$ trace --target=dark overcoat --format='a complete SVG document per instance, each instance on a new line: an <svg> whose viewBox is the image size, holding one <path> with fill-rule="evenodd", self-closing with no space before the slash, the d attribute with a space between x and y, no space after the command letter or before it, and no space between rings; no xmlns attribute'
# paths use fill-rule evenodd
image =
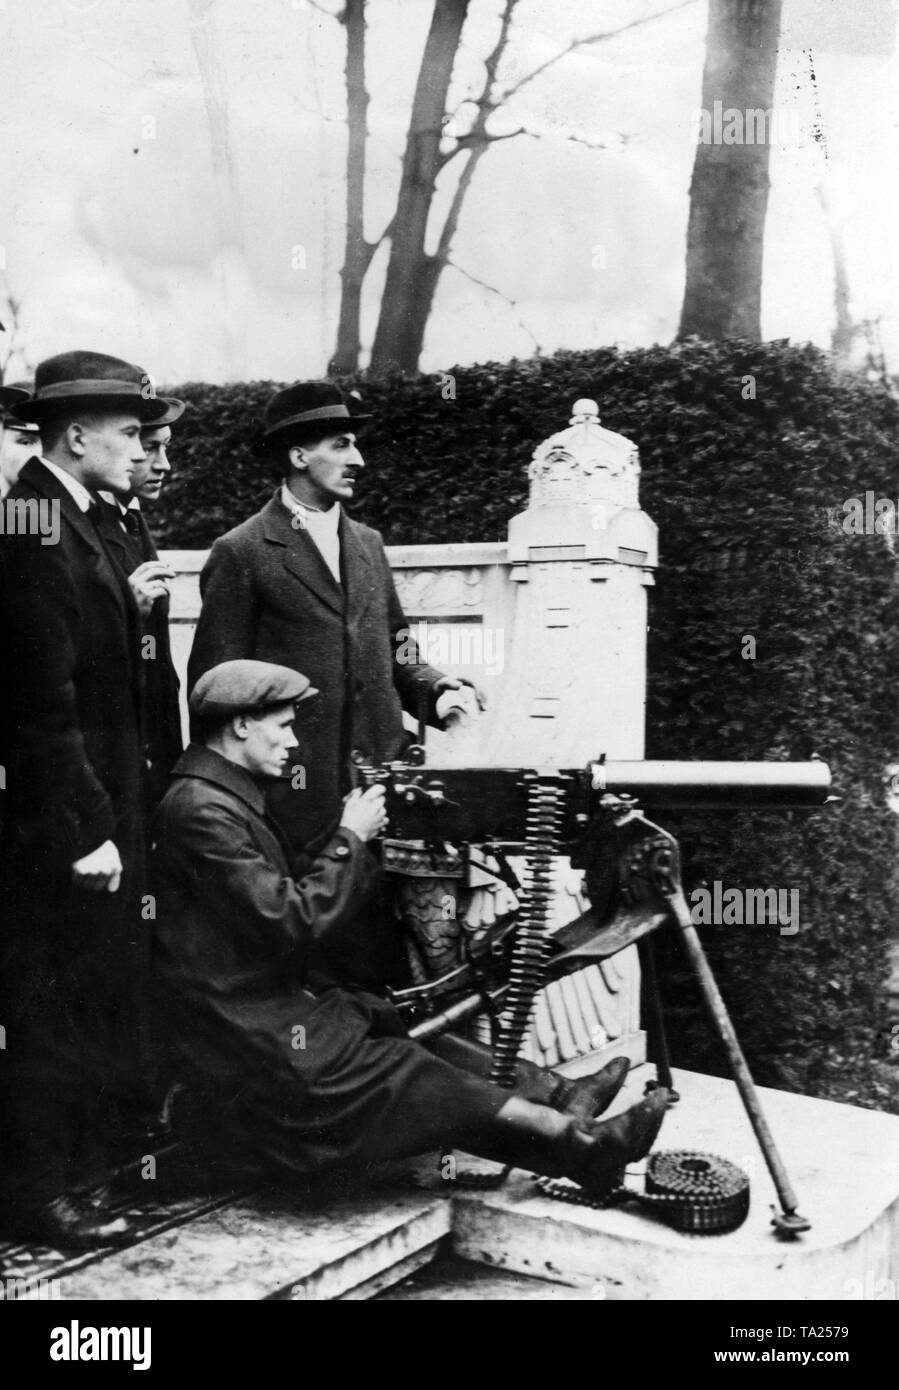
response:
<svg viewBox="0 0 899 1390"><path fill-rule="evenodd" d="M143 733L144 779L147 810L154 809L165 792L172 769L183 751L183 744L179 698L180 682L172 660L169 631L169 595L163 595L155 600L149 614L141 619L141 672L143 680L144 729ZM142 510L130 507L123 516L117 505L104 503L102 517L103 540L126 578L142 564L160 558Z"/></svg>
<svg viewBox="0 0 899 1390"><path fill-rule="evenodd" d="M52 1195L64 1178L66 1113L102 1090L129 1087L146 1052L146 1020L141 1009L148 928L141 914L144 859L141 813L141 689L138 610L94 524L51 471L35 458L27 463L6 501L50 505L59 521L58 542L44 545L33 529L8 531L0 543L0 644L5 666L0 698L0 760L6 772L8 798L0 870L4 917L0 948L0 1015L7 1030L2 1079L7 1083L4 1139L13 1154L20 1188ZM95 893L72 883L72 864L107 840L114 840L123 862L122 883L117 893Z"/></svg>
<svg viewBox="0 0 899 1390"><path fill-rule="evenodd" d="M339 526L342 582L338 585L308 532L295 525L278 492L261 511L215 542L201 577L202 608L189 663L189 687L210 667L230 659L251 658L285 665L303 673L321 693L301 706L296 730L302 746L268 801L295 848L306 844L335 820L341 799L352 786L351 757L354 750L375 760L396 759L411 740L403 727L402 711L416 715L419 677L429 690L442 673L424 664L408 664L396 658L409 653L411 644L396 636L406 625L380 534L342 514Z"/></svg>
<svg viewBox="0 0 899 1390"><path fill-rule="evenodd" d="M180 761L156 817L152 873L157 903L155 934L159 972L171 1004L171 1028L186 1074L205 1108L205 1141L249 1171L309 1174L327 1166L359 1166L459 1141L483 1128L509 1098L507 1092L449 1065L408 1039L395 1009L371 995L339 988L310 968L311 945L364 907L379 873L374 858L353 832L339 828L315 857L292 858L287 842L266 810L262 790L245 771L208 748L192 744Z"/></svg>

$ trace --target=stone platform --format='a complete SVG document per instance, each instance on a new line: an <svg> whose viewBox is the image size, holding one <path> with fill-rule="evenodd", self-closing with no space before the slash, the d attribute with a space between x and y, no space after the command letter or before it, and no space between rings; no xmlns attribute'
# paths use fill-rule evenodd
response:
<svg viewBox="0 0 899 1390"><path fill-rule="evenodd" d="M634 1206L595 1211L560 1203L534 1192L533 1182L518 1172L499 1193L461 1193L455 1200L452 1243L456 1255L532 1276L583 1285L596 1299L785 1300L871 1298L879 1280L890 1280L894 1298L899 1280L899 1117L764 1088L758 1094L811 1232L794 1241L778 1240L770 1224L776 1194L733 1083L689 1072L674 1072L681 1099L667 1117L656 1147L707 1150L739 1164L751 1177L751 1206L746 1222L737 1230L723 1235L693 1236L677 1232ZM623 1093L625 1106L639 1097L648 1068L636 1069Z"/></svg>
<svg viewBox="0 0 899 1390"><path fill-rule="evenodd" d="M253 1192L211 1194L193 1214L156 1212L145 1237L127 1250L56 1264L47 1258L36 1273L55 1280L53 1296L65 1300L319 1300L491 1298L626 1300L784 1300L882 1298L899 1287L899 1117L771 1090L759 1094L811 1232L792 1243L780 1241L769 1224L776 1196L732 1082L691 1073L676 1072L681 1101L667 1116L657 1147L707 1150L736 1162L751 1175L751 1210L742 1228L721 1236L686 1236L633 1206L597 1210L560 1203L538 1193L530 1176L518 1172L498 1191L464 1191L460 1183L441 1178L437 1155L378 1173L376 1187L295 1193ZM637 1067L622 1094L621 1108L639 1098L651 1068ZM459 1155L458 1172L496 1169ZM475 1261L485 1277L467 1293L471 1264ZM437 1255L453 1257L429 1278L426 1268ZM32 1270L19 1261L7 1273L30 1277ZM641 1187L638 1165L627 1181Z"/></svg>

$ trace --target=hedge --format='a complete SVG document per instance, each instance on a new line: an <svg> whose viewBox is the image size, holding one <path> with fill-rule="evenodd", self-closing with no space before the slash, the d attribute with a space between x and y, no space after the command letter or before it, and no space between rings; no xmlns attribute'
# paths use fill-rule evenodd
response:
<svg viewBox="0 0 899 1390"><path fill-rule="evenodd" d="M843 500L872 490L877 498L899 496L899 407L885 386L841 373L819 349L785 343L693 342L623 353L611 348L451 370L451 375L348 380L377 418L364 446L368 466L352 513L380 530L388 543L502 540L510 517L527 502L526 467L535 444L564 425L575 397L596 397L604 424L638 443L642 465L641 502L660 527L660 568L651 601L647 757L808 759L815 752L830 762L843 801L813 816L668 817L684 848L689 886L701 881L799 890L801 932L791 937L765 927L706 927L701 933L758 1078L819 1094L839 1075L843 1056L887 1060L883 996L887 943L893 934L895 824L884 803L883 766L899 754L895 536L847 534L841 525ZM154 522L161 541L170 547L204 547L263 503L274 482L252 449L262 408L277 384L256 382L235 386L186 385L172 390L192 405L176 432L175 471ZM658 943L677 1061L710 1070L722 1069L673 936Z"/></svg>

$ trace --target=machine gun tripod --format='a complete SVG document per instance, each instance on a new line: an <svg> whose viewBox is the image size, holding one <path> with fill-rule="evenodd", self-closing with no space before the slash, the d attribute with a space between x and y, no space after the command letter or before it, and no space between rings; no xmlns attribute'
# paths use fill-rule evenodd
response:
<svg viewBox="0 0 899 1390"><path fill-rule="evenodd" d="M746 1060L691 917L681 882L679 849L675 837L645 816L642 805L656 810L813 809L830 801L830 771L825 763L594 762L585 769L426 769L419 753L406 762L359 768L364 782L385 784L390 828L384 847L386 868L400 874L460 874L474 851L499 856L524 852L527 869L518 920L487 933L483 942L437 976L392 993L394 1002L410 1018L409 1036L426 1042L481 1012L504 1009L504 1021L494 1040L494 1079L509 1086L536 992L544 984L605 960L636 942L645 978L659 1084L671 1087L671 1071L651 943L652 934L666 924L677 929L782 1205L772 1222L779 1236L794 1237L809 1229L762 1110ZM583 868L590 909L553 934L546 929L549 883L547 865L554 854L570 854L573 866Z"/></svg>

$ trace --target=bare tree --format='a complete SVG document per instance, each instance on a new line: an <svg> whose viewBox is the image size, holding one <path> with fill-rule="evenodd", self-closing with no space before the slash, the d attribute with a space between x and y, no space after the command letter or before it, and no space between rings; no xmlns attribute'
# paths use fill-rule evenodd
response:
<svg viewBox="0 0 899 1390"><path fill-rule="evenodd" d="M365 241L363 227L368 103L365 66L365 0L348 0L340 17L347 39L346 80L349 136L347 162L347 222L340 316L336 347L329 367L335 372L351 372L358 364L360 352L360 313L364 280L379 245L389 240L390 252L371 360L374 367L396 366L409 373L416 371L440 275L449 264L486 290L501 293L452 261L451 254L463 207L479 163L494 142L535 134L524 127L499 133L491 125L491 117L525 87L575 50L608 41L622 33L697 2L684 0L615 29L576 39L506 88L498 79L518 0L504 0L496 41L483 58L483 74L478 91L461 105L472 113L466 128L456 135L448 132L457 122L447 108L447 98L471 0L435 0L413 99L396 204L388 223L375 241ZM432 252L425 250L439 179L456 160L461 168Z"/></svg>
<svg viewBox="0 0 899 1390"><path fill-rule="evenodd" d="M772 112L782 0L710 0L708 35L702 89L704 127L697 149L690 191L690 211L687 238L686 287L678 338L694 335L714 339L741 337L759 340L764 228L768 202L771 120L758 121L756 113ZM766 132L759 140L760 124Z"/></svg>
<svg viewBox="0 0 899 1390"><path fill-rule="evenodd" d="M358 365L360 349L360 320L363 282L379 242L367 242L364 233L364 209L369 96L366 86L365 44L366 40L365 0L347 0L340 19L346 31L346 53L345 76L347 99L348 145L346 167L346 213L344 263L341 272L341 295L336 347L328 368L329 373L352 373Z"/></svg>
<svg viewBox="0 0 899 1390"><path fill-rule="evenodd" d="M824 214L831 251L834 275L834 303L835 319L831 337L831 349L838 361L845 364L849 363L856 338L861 330L852 318L850 308L851 297L846 255L842 228L833 211L826 185L823 181L818 185L817 192Z"/></svg>
<svg viewBox="0 0 899 1390"><path fill-rule="evenodd" d="M405 371L416 371L429 310L442 266L437 257L425 254L425 237L438 175L450 157L440 152L448 89L470 0L436 0L415 90L391 237L391 250L371 360L374 368L395 364ZM504 19L514 7L516 0L506 0Z"/></svg>

